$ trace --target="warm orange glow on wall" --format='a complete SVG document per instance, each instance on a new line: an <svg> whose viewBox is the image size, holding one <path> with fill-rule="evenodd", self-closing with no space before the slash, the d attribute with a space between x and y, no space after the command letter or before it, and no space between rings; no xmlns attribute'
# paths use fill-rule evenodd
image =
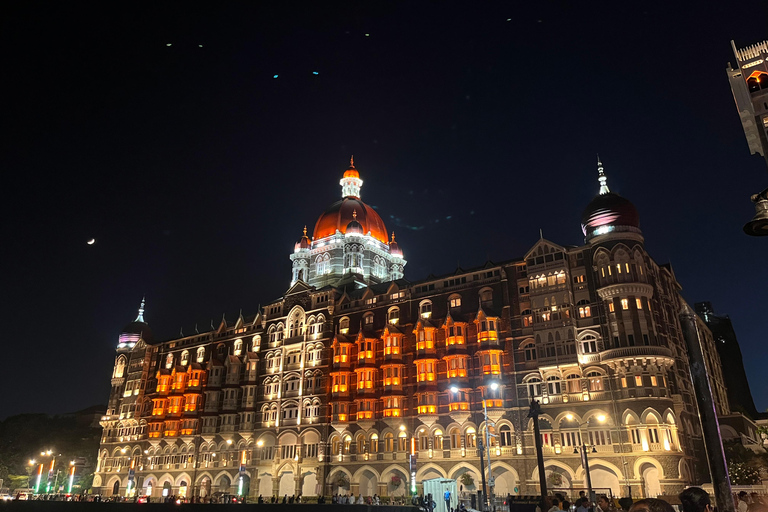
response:
<svg viewBox="0 0 768 512"><path fill-rule="evenodd" d="M164 394L168 392L171 386L171 375L158 375L158 382L156 390L158 393L162 393Z"/></svg>
<svg viewBox="0 0 768 512"><path fill-rule="evenodd" d="M437 410L435 405L421 405L417 407L417 410L419 414L432 414L436 413L436 409Z"/></svg>
<svg viewBox="0 0 768 512"><path fill-rule="evenodd" d="M458 410L464 411L469 410L469 403L467 402L454 402L450 404L449 405L449 411L460 411Z"/></svg>

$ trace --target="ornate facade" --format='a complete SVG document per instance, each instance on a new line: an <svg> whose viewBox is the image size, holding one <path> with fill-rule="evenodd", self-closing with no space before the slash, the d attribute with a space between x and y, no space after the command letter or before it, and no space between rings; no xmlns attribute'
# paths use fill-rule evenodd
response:
<svg viewBox="0 0 768 512"><path fill-rule="evenodd" d="M362 182L353 164L342 177L343 198L320 216L311 239L305 233L292 252L291 286L281 299L265 306L254 316L225 320L213 331L156 342L141 314L124 331L118 347L94 486L104 494L205 495L220 492L267 496L343 492L400 496L433 478L456 479L461 491L479 489L483 470L476 448L487 438L495 495L538 493L538 475L532 424L527 415L532 398L542 403L541 436L550 488L577 490L587 487L578 449L587 444L593 488L616 495L650 496L679 492L686 484L702 482L706 466L685 346L678 317L684 302L671 266L657 264L645 250L637 210L627 199L610 192L602 165L598 165L599 191L582 216L585 245L570 248L541 238L524 257L413 282L403 279L403 254L375 211L359 200ZM730 413L712 336L702 321L700 328L720 414Z"/></svg>

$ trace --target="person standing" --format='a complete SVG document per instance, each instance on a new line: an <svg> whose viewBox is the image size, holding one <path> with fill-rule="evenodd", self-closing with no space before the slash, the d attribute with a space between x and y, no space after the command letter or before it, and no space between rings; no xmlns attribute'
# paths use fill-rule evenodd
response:
<svg viewBox="0 0 768 512"><path fill-rule="evenodd" d="M745 491L742 491L738 493L738 500L737 511L740 512L747 512L748 509L747 494Z"/></svg>
<svg viewBox="0 0 768 512"><path fill-rule="evenodd" d="M450 512L451 510L451 494L450 490L446 489L444 493L444 499L446 508L446 512Z"/></svg>

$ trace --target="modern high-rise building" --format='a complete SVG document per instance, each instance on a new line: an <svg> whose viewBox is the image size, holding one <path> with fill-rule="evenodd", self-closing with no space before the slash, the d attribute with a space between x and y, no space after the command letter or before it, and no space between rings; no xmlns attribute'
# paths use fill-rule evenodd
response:
<svg viewBox="0 0 768 512"><path fill-rule="evenodd" d="M695 312L703 319L715 338L715 343L722 367L723 378L727 391L728 400L732 409L743 412L754 419L758 418L759 414L755 406L743 363L742 353L730 317L716 315L710 302L699 302L695 304Z"/></svg>
<svg viewBox="0 0 768 512"><path fill-rule="evenodd" d="M320 215L311 238L305 232L290 255L292 269L286 293L251 316L223 319L216 330L167 340L155 340L144 318L144 306L119 337L94 486L101 494L210 496L218 492L270 496L346 493L401 497L439 478L464 496L481 488L484 477L497 495L538 493L538 473L532 422L527 416L531 399L542 403L541 438L549 488L572 494L588 486L581 451L587 450L592 485L597 491L638 497L678 492L688 484L706 481L706 462L679 315L684 303L672 267L657 263L646 251L635 205L609 189L603 166L598 164L599 193L588 204L580 220L586 243L575 248L540 238L523 257L414 281L403 279L404 255L377 213L360 200L360 173L351 165L341 180L343 198ZM718 353L708 327L698 322L718 413L730 414ZM485 464L481 464L478 449L485 439Z"/></svg>

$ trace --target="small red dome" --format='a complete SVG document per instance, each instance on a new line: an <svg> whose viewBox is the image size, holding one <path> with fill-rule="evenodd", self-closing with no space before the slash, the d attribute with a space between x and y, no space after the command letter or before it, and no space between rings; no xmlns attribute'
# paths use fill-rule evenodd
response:
<svg viewBox="0 0 768 512"><path fill-rule="evenodd" d="M343 176L345 178L359 178L359 174L357 170L353 167L351 168L346 170Z"/></svg>
<svg viewBox="0 0 768 512"><path fill-rule="evenodd" d="M639 231L639 215L634 205L628 200L611 192L597 195L589 204L584 211L581 222L584 235L588 238L600 234L602 230L606 230L612 228L618 231Z"/></svg>
<svg viewBox="0 0 768 512"><path fill-rule="evenodd" d="M370 232L374 238L384 243L388 243L387 230L383 221L373 208L364 203L359 198L347 197L330 206L319 218L314 228L313 237L315 241L334 234L338 229L342 234L346 233L348 225L354 220L361 226L363 234Z"/></svg>

